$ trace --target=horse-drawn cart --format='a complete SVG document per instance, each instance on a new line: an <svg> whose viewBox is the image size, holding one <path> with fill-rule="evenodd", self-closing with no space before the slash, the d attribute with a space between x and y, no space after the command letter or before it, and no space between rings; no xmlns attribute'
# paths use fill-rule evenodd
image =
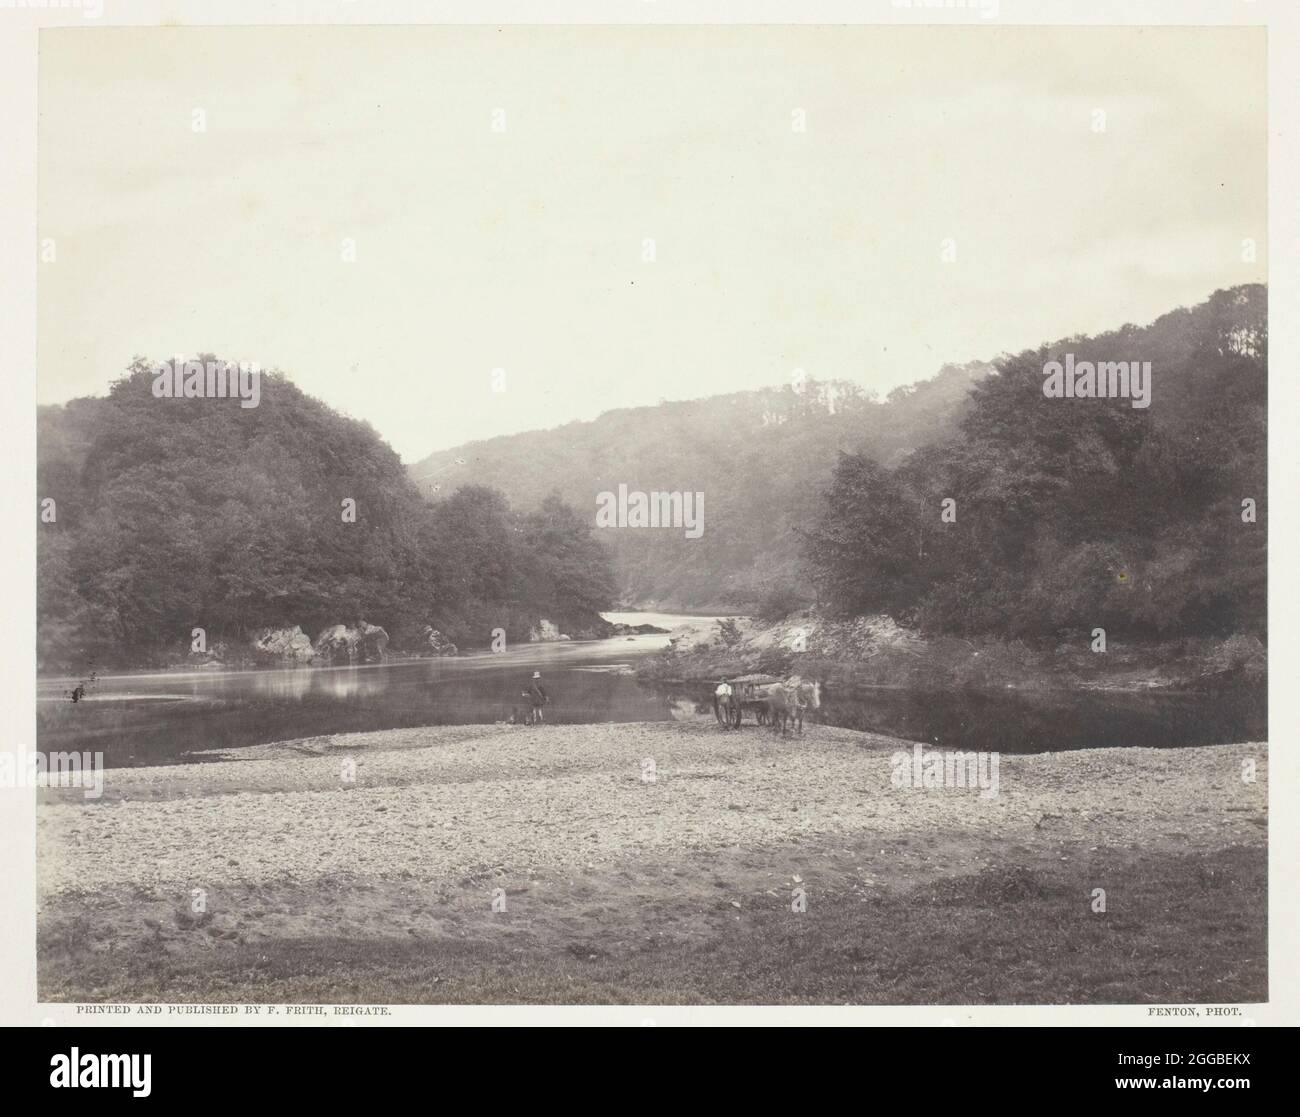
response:
<svg viewBox="0 0 1300 1117"><path fill-rule="evenodd" d="M765 674L749 674L720 684L714 695L714 711L719 724L733 728L740 728L745 710L752 711L759 726L767 724L767 699L769 690L783 681L777 677Z"/></svg>
<svg viewBox="0 0 1300 1117"><path fill-rule="evenodd" d="M821 683L816 680L808 680L796 675L784 680L767 674L751 674L717 684L713 697L713 706L717 722L726 729L740 728L745 710L752 711L759 726L770 725L785 737L793 724L801 736L805 712L821 708Z"/></svg>

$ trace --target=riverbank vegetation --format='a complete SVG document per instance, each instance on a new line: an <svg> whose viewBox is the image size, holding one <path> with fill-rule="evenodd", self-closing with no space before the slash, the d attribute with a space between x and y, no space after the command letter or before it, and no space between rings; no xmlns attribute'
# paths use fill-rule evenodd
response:
<svg viewBox="0 0 1300 1117"><path fill-rule="evenodd" d="M153 666L190 658L194 627L202 628L208 651L233 660L253 654L249 645L258 632L300 629L311 639L332 625L383 627L392 650L428 650L429 630L463 647L487 647L498 628L512 641L528 640L543 617L564 634L598 633L607 627L598 615L616 596L608 556L585 520L556 497L521 512L490 488L470 487L427 501L410 481L396 454L366 424L341 415L304 393L282 374L263 374L259 407L244 408L231 399L157 399L151 393L153 369L139 360L103 397L78 399L38 411L38 495L54 517L38 524L38 664L45 670L84 670L107 666Z"/></svg>
<svg viewBox="0 0 1300 1117"><path fill-rule="evenodd" d="M1144 328L1129 326L1095 337L1075 337L997 361L995 374L976 381L954 432L889 464L869 449L840 455L806 521L791 530L801 543L801 576L773 584L746 626L718 630L711 639L685 638L641 670L649 678L703 680L757 671L806 674L838 683L927 687L1101 687L1128 689L1261 681L1266 665L1267 330L1266 289L1258 285L1220 291L1195 309L1173 311ZM1151 361L1150 407L1132 407L1128 399L1048 398L1043 393L1045 363L1073 361Z"/></svg>
<svg viewBox="0 0 1300 1117"><path fill-rule="evenodd" d="M1219 293L1193 310L1176 310L1143 329L1129 326L1095 337L1075 337L997 362L998 373L975 385L957 433L888 467L864 453L841 455L810 526L802 534L805 572L826 614L839 618L886 613L925 632L1079 640L1103 629L1108 640L1159 641L1185 637L1264 637L1266 630L1266 494L1267 319L1265 289L1253 285ZM1150 408L1132 407L1127 399L1045 398L1043 388L1046 361L1150 361L1153 367Z"/></svg>
<svg viewBox="0 0 1300 1117"><path fill-rule="evenodd" d="M1227 639L1192 636L1158 642L1111 641L1104 655L1092 650L1093 640L1085 633L1073 639L925 634L882 615L834 620L807 610L773 623L749 618L730 618L726 624L679 633L666 650L637 664L638 677L661 682L710 682L752 673L814 677L833 687L903 687L932 691L954 688L1135 691L1260 684L1266 677L1266 645L1256 636L1237 635Z"/></svg>

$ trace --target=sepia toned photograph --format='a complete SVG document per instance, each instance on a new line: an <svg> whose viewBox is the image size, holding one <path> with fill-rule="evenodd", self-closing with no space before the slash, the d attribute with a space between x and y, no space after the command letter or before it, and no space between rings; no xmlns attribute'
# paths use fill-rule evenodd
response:
<svg viewBox="0 0 1300 1117"><path fill-rule="evenodd" d="M1268 428L1268 38L1262 26L1018 26L973 3L950 25L96 26L93 18L40 29L37 64L35 739L5 759L8 784L35 788L37 1001L56 1006L158 1005L172 1024L249 1005L278 1006L278 1020L363 1018L392 1006L632 1006L651 1025L658 1006L1183 1006L1239 1024L1269 998Z"/></svg>

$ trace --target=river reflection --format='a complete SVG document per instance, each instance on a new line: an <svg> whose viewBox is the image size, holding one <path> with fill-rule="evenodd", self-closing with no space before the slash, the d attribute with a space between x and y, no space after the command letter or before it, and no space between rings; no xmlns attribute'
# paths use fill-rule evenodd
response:
<svg viewBox="0 0 1300 1117"><path fill-rule="evenodd" d="M184 761L203 751L335 733L427 725L493 723L521 716L526 703L522 695L534 670L540 670L553 700L546 717L552 723L666 720L688 716L687 700L637 684L630 667L637 658L663 649L667 636L649 634L598 641L522 645L493 654L339 667L273 669L254 671L197 671L100 676L82 701L71 703L66 696L75 680L49 678L38 681L38 746L44 750L100 751L109 766L156 764ZM683 618L645 613L632 622L674 627Z"/></svg>
<svg viewBox="0 0 1300 1117"><path fill-rule="evenodd" d="M824 688L822 709L810 720L947 748L1003 753L1024 753L1110 747L1174 747L1267 740L1267 692L1263 683L1228 690L1163 692L914 690L903 688ZM700 686L688 692L702 708L708 708L708 687Z"/></svg>
<svg viewBox="0 0 1300 1117"><path fill-rule="evenodd" d="M331 699L345 699L382 694L387 688L387 683L380 673L366 668L354 666L324 670L305 667L259 673L248 680L248 688L254 694L261 697L288 699L302 699L314 692Z"/></svg>

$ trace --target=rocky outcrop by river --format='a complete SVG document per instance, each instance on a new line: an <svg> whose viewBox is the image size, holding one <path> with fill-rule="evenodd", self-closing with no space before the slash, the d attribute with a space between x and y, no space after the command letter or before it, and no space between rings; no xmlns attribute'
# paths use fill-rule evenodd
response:
<svg viewBox="0 0 1300 1117"><path fill-rule="evenodd" d="M381 627L361 621L355 628L339 624L325 629L318 637L316 643L317 660L327 664L344 663L371 663L383 661L389 642L388 633Z"/></svg>
<svg viewBox="0 0 1300 1117"><path fill-rule="evenodd" d="M304 633L300 626L295 626L276 629L261 629L253 635L251 645L255 654L262 657L279 659L291 662L304 663L313 661L318 653L310 637Z"/></svg>

